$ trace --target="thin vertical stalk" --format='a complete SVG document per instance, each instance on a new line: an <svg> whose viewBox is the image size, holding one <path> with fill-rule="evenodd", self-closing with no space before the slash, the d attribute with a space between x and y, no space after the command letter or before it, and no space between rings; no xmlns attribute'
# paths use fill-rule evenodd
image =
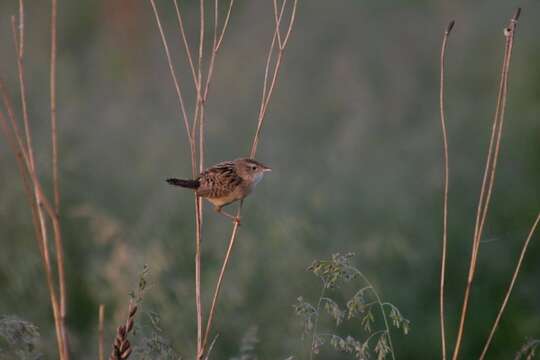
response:
<svg viewBox="0 0 540 360"><path fill-rule="evenodd" d="M59 186L58 163L57 125L56 89L56 74L57 34L56 27L57 21L57 0L51 0L51 42L50 65L50 102L51 124L52 156L52 169L53 179L54 201L56 213L59 214L60 210L60 193Z"/></svg>
<svg viewBox="0 0 540 360"><path fill-rule="evenodd" d="M223 279L234 246L238 231L239 227L239 222L234 222L233 229L228 243L228 247L220 271L216 285L213 297L209 315L207 322L206 327L204 334L203 344L203 348L206 346L209 336L212 324L215 314L217 303L219 297ZM237 212L240 213L240 208Z"/></svg>
<svg viewBox="0 0 540 360"><path fill-rule="evenodd" d="M445 63L445 59L448 37L455 23L453 19L448 25L444 33L440 56L440 96L439 101L441 126L443 142L444 184L443 199L443 225L442 248L441 262L440 281L440 294L439 298L440 312L441 349L442 355L442 359L446 360L446 339L445 332L444 309L444 294L445 276L447 249L448 200L449 178L448 138L447 137L446 120L444 102L444 97Z"/></svg>
<svg viewBox="0 0 540 360"><path fill-rule="evenodd" d="M182 16L177 0L173 1L175 8L176 14L180 32L185 49L187 58L189 63L193 78L194 83L196 88L199 86L197 80L197 78L193 61L190 48L188 43L186 34L185 33L184 24Z"/></svg>
<svg viewBox="0 0 540 360"><path fill-rule="evenodd" d="M53 224L59 287L60 307L60 312L62 328L62 334L64 346L64 355L67 359L69 356L68 342L65 323L67 314L67 304L64 255L60 222L60 193L58 155L57 126L56 84L57 54L57 0L51 0L51 41L50 64L50 105L51 127L52 157L52 170L54 202L54 213L51 219Z"/></svg>
<svg viewBox="0 0 540 360"><path fill-rule="evenodd" d="M202 359L204 351L203 344L203 311L201 297L201 253L202 231L203 214L202 199L196 195L196 204L195 208L196 224L198 228L196 232L195 274L197 325L197 359ZM205 11L204 0L199 1L200 8L199 51L198 55L197 82L198 86L196 86L197 98L195 117L199 116L199 172L204 171L204 103L202 97L202 64L204 52L205 18Z"/></svg>
<svg viewBox="0 0 540 360"><path fill-rule="evenodd" d="M499 151L506 103L510 62L513 46L513 40L521 10L519 7L514 14L504 32L505 38L505 50L501 72L499 89L498 93L496 109L492 128L492 132L484 174L483 182L480 193L480 198L478 206L472 249L467 281L458 329L457 337L452 359L457 360L461 346L471 290L476 270L477 261L480 242L489 206L496 173L496 168Z"/></svg>
<svg viewBox="0 0 540 360"><path fill-rule="evenodd" d="M523 246L515 269L510 283L506 292L505 296L491 330L485 345L481 354L478 360L483 360L485 357L489 348L494 335L508 302L514 286L518 275L526 252L530 242L540 220L540 213L539 213L528 234Z"/></svg>

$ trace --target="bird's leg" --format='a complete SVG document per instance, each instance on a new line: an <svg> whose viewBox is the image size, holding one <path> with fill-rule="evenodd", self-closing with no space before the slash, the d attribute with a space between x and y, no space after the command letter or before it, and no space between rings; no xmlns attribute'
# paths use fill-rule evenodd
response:
<svg viewBox="0 0 540 360"><path fill-rule="evenodd" d="M214 208L216 212L231 219L236 223L239 225L240 225L240 218L222 210L222 207L218 206L215 206Z"/></svg>

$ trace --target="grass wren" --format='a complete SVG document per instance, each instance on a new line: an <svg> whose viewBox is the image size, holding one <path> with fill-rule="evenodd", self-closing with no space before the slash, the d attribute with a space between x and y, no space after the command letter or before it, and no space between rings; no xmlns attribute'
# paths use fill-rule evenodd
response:
<svg viewBox="0 0 540 360"><path fill-rule="evenodd" d="M222 162L210 167L202 172L196 179L184 179L170 178L166 180L169 184L195 190L196 195L200 197L205 198L212 204L217 212L230 218L239 223L240 219L237 217L222 211L223 207L239 200L242 203L245 197L249 195L257 184L263 177L265 172L271 171L270 168L253 159L247 158L242 158L234 160Z"/></svg>

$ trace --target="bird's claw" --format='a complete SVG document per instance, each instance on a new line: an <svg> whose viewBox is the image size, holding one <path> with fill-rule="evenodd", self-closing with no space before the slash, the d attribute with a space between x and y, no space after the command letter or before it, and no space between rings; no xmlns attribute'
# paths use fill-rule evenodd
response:
<svg viewBox="0 0 540 360"><path fill-rule="evenodd" d="M239 216L235 216L237 217L234 217L233 221L237 226L241 226L241 218Z"/></svg>

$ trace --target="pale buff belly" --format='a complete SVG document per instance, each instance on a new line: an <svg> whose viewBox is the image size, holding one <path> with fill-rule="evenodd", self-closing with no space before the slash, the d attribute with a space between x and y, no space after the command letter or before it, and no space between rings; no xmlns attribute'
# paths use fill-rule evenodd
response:
<svg viewBox="0 0 540 360"><path fill-rule="evenodd" d="M216 207L222 207L227 205L238 200L240 200L246 197L251 191L251 189L241 188L242 187L237 187L236 189L227 195L222 197L212 198L205 198Z"/></svg>

